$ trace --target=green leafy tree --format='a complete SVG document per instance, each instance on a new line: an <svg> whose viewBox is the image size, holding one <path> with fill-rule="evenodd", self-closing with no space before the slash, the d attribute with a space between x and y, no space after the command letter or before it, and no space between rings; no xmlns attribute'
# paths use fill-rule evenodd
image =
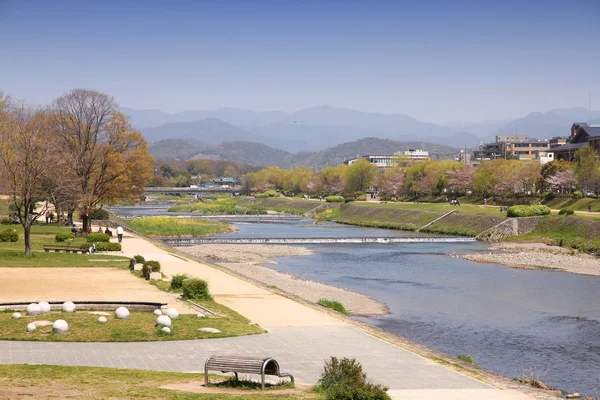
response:
<svg viewBox="0 0 600 400"><path fill-rule="evenodd" d="M593 192L600 195L600 160L597 152L593 147L587 146L578 150L575 154L575 174L579 185L583 190L584 192Z"/></svg>
<svg viewBox="0 0 600 400"><path fill-rule="evenodd" d="M361 158L348 167L345 179L345 191L350 192L363 191L370 186L375 176L377 170L376 166L372 164L367 160L363 158Z"/></svg>

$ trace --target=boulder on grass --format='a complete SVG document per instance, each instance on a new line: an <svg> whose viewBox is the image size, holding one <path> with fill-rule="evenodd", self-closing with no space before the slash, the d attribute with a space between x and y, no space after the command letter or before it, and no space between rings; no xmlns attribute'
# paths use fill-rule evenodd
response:
<svg viewBox="0 0 600 400"><path fill-rule="evenodd" d="M73 302L69 301L67 301L63 303L62 307L62 311L68 313L70 313L75 312L76 308L76 306Z"/></svg>
<svg viewBox="0 0 600 400"><path fill-rule="evenodd" d="M171 333L171 329L169 327L165 326L161 329L162 332L166 334L170 334Z"/></svg>
<svg viewBox="0 0 600 400"><path fill-rule="evenodd" d="M41 320L32 322L36 327L39 327L50 326L54 324L50 321L44 320Z"/></svg>
<svg viewBox="0 0 600 400"><path fill-rule="evenodd" d="M124 319L128 320L130 318L130 314L129 310L125 307L120 307L116 309L115 313L115 317L118 319Z"/></svg>
<svg viewBox="0 0 600 400"><path fill-rule="evenodd" d="M172 326L172 322L170 317L166 315L162 315L158 317L156 321L156 326L161 326L170 327Z"/></svg>
<svg viewBox="0 0 600 400"><path fill-rule="evenodd" d="M12 314L12 318L15 319L19 319L23 316L20 313L16 312Z"/></svg>
<svg viewBox="0 0 600 400"><path fill-rule="evenodd" d="M221 331L215 328L206 327L204 328L199 328L198 331L206 333L222 333Z"/></svg>
<svg viewBox="0 0 600 400"><path fill-rule="evenodd" d="M159 309L155 309L153 313L156 317L157 316L163 315L162 311Z"/></svg>
<svg viewBox="0 0 600 400"><path fill-rule="evenodd" d="M198 313L197 316L197 318L205 318L205 314L201 313Z"/></svg>
<svg viewBox="0 0 600 400"><path fill-rule="evenodd" d="M41 313L46 314L46 313L50 313L51 309L50 305L48 302L42 301L43 302L39 302L38 304L41 310Z"/></svg>
<svg viewBox="0 0 600 400"><path fill-rule="evenodd" d="M107 323L107 318L104 316L100 316L97 321L99 322L97 323L103 324Z"/></svg>
<svg viewBox="0 0 600 400"><path fill-rule="evenodd" d="M69 329L68 324L65 320L59 319L54 322L52 326L53 326L52 331L56 334L64 334L68 333Z"/></svg>
<svg viewBox="0 0 600 400"><path fill-rule="evenodd" d="M32 332L36 330L37 328L35 324L31 323L30 322L27 326L27 332L31 333Z"/></svg>
<svg viewBox="0 0 600 400"><path fill-rule="evenodd" d="M27 306L27 315L37 315L41 314L41 309L38 303L32 303Z"/></svg>
<svg viewBox="0 0 600 400"><path fill-rule="evenodd" d="M172 319L178 319L179 317L179 313L177 309L173 308L170 308L166 310L166 315L170 317Z"/></svg>

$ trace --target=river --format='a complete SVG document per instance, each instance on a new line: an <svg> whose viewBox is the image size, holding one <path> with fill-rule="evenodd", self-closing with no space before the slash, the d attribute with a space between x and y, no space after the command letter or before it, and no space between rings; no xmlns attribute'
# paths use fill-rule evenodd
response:
<svg viewBox="0 0 600 400"><path fill-rule="evenodd" d="M390 315L374 318L359 318L383 329L452 355L466 354L472 356L477 364L508 377L517 377L532 369L548 384L563 390L596 396L600 394L600 277L539 270L520 270L492 264L481 264L445 255L486 251L486 243L468 243L352 244L303 245L316 251L312 256L278 258L276 264L269 267L305 278L363 293L387 304L390 309ZM415 233L331 224L316 225L311 220L281 224L237 223L238 231L220 237L275 237L414 236Z"/></svg>

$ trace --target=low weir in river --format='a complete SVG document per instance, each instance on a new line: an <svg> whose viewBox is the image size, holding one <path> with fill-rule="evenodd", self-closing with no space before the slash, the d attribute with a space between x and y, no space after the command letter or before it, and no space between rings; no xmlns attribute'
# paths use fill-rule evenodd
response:
<svg viewBox="0 0 600 400"><path fill-rule="evenodd" d="M391 243L433 243L437 242L444 243L475 242L475 239L470 237L438 237L425 236L421 237L327 237L313 238L309 237L299 238L158 238L156 239L166 244L175 245L220 244L313 244L336 243L380 243L384 244Z"/></svg>

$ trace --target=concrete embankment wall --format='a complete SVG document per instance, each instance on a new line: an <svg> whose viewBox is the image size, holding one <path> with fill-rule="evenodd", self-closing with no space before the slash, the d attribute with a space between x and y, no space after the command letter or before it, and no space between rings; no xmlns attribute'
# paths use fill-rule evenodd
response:
<svg viewBox="0 0 600 400"><path fill-rule="evenodd" d="M541 216L537 217L509 218L497 225L483 232L476 237L481 240L496 241L512 236L517 236L527 234L533 232L541 220Z"/></svg>

